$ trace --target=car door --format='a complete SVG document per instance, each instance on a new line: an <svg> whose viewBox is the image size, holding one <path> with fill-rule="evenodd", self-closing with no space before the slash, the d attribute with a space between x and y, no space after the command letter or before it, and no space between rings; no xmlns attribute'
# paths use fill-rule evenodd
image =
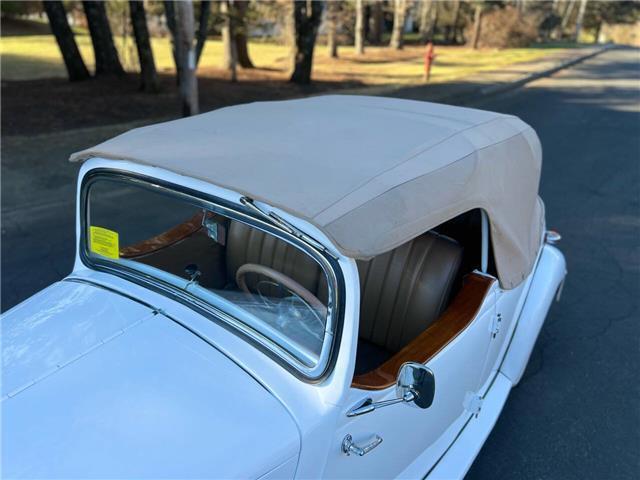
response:
<svg viewBox="0 0 640 480"><path fill-rule="evenodd" d="M363 404L368 398L375 402L397 398L394 386L374 391L351 387L346 394L343 414L339 419L333 443L324 474L325 478L391 478L403 474L425 475L438 460L455 438L473 412L477 404L473 397L479 388L491 337L489 327L495 313L495 289L498 284L494 281L472 320L464 329L441 350L425 363L435 376L435 395L432 405L425 410L409 403L401 403L377 409L369 413L353 417L347 417L348 411ZM357 446L363 448L381 438L382 442L362 456L343 453L341 446L348 434ZM418 466L418 472L410 470Z"/></svg>
<svg viewBox="0 0 640 480"><path fill-rule="evenodd" d="M482 374L482 386L481 391L484 393L489 387L498 370L502 359L505 353L517 322L517 319L523 306L530 283L531 282L527 281L510 290L505 290L497 286L494 290L493 294L495 301L495 316L488 325L491 335L491 339Z"/></svg>

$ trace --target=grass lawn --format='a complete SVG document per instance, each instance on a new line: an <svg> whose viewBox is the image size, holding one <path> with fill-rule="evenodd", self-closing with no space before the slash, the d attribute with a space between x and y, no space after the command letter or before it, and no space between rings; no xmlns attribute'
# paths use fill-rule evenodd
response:
<svg viewBox="0 0 640 480"><path fill-rule="evenodd" d="M422 81L424 47L408 46L403 51L393 51L383 47L368 47L364 56L356 56L352 47L339 47L339 59L329 59L325 45L318 45L314 62L314 78L325 81L346 81L368 85L391 84L414 84ZM64 65L55 40L50 34L35 35L3 36L0 41L2 80L28 80L44 78L66 77ZM490 70L521 62L531 61L548 55L552 49L531 48L527 49L485 50L474 51L466 48L437 46L435 50L437 56L432 72L432 82L441 82L466 77L477 72ZM285 79L288 62L288 47L271 43L251 42L249 46L250 54L258 72L240 72L240 79L249 78ZM210 40L206 43L198 72L200 76L224 77L225 73L218 68L222 55L222 46L220 40ZM152 43L157 67L160 72L172 73L174 69L169 38L153 38ZM137 57L133 39L120 37L115 40L124 66L129 71L137 71ZM83 57L89 68L93 67L93 55L90 38L86 33L77 33L76 38Z"/></svg>

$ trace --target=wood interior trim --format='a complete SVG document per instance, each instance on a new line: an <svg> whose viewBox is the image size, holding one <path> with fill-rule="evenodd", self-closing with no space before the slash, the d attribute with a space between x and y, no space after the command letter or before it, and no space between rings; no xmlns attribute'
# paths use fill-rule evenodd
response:
<svg viewBox="0 0 640 480"><path fill-rule="evenodd" d="M408 362L426 363L468 326L476 316L495 279L487 276L472 273L465 277L462 288L442 315L422 333L387 361L374 370L353 377L352 387L367 390L379 390L387 388L395 384L399 369L403 363Z"/></svg>
<svg viewBox="0 0 640 480"><path fill-rule="evenodd" d="M188 220L156 236L143 241L136 244L121 248L120 253L120 258L135 258L145 256L170 246L194 234L202 228L202 223L203 213L200 212Z"/></svg>

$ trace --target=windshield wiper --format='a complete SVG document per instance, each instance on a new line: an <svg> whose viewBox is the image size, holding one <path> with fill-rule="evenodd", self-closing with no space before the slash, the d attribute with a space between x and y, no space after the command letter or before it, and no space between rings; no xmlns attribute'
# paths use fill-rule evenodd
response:
<svg viewBox="0 0 640 480"><path fill-rule="evenodd" d="M272 211L267 213L258 207L251 198L244 196L240 198L240 203L253 211L263 218L273 223L290 234L298 238L318 250L331 256L335 260L339 259L334 255L323 245L312 237L301 231L281 217Z"/></svg>

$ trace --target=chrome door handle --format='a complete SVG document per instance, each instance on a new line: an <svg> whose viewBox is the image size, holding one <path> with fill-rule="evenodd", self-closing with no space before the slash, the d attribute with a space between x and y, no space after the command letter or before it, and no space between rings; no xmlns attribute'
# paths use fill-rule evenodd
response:
<svg viewBox="0 0 640 480"><path fill-rule="evenodd" d="M359 456L363 456L375 448L382 443L383 439L379 436L375 435L373 440L365 446L361 447L358 446L354 443L351 435L347 434L344 438L341 446L342 452L348 456L354 454Z"/></svg>

